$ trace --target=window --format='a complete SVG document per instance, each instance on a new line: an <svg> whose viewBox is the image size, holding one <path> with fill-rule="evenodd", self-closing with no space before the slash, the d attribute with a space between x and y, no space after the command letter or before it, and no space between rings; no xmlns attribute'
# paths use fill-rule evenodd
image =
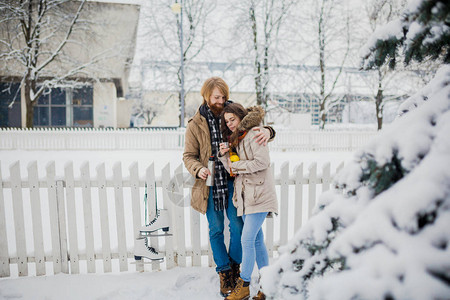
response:
<svg viewBox="0 0 450 300"><path fill-rule="evenodd" d="M12 83L0 82L0 127L21 127L21 104L20 93L19 89L20 85L19 83ZM10 105L14 100L14 102L10 107Z"/></svg>
<svg viewBox="0 0 450 300"><path fill-rule="evenodd" d="M73 90L72 102L73 106L73 127L93 127L93 87L88 86L81 88Z"/></svg>
<svg viewBox="0 0 450 300"><path fill-rule="evenodd" d="M34 109L34 125L44 127L48 126L53 127L93 127L93 88L90 86L85 86L80 88L70 89L56 88L45 92L38 100L37 104Z"/></svg>
<svg viewBox="0 0 450 300"><path fill-rule="evenodd" d="M65 89L60 88L56 88L49 91L44 92L44 94L39 97L37 104L34 108L34 116L33 122L34 126L43 126L62 127L66 127L66 93Z"/></svg>

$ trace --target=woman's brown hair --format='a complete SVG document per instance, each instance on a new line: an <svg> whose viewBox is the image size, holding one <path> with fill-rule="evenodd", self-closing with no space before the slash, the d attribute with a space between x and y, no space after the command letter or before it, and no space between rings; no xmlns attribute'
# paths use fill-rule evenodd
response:
<svg viewBox="0 0 450 300"><path fill-rule="evenodd" d="M241 121L248 113L247 109L244 108L241 104L235 103L231 103L224 107L224 108L221 115L221 128L222 136L224 141L229 141L230 145L234 147L236 147L239 142L238 138L240 134L241 133L237 130L234 132L231 131L226 124L225 117L224 118L225 113L232 113Z"/></svg>
<svg viewBox="0 0 450 300"><path fill-rule="evenodd" d="M225 97L225 101L229 99L229 88L225 81L222 78L218 77L211 77L205 81L201 89L201 94L203 98L204 99L203 104L207 104L214 89L216 86Z"/></svg>

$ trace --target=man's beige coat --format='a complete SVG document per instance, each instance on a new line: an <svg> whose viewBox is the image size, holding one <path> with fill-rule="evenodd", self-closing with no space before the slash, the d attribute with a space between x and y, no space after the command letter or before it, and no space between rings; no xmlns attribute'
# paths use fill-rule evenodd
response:
<svg viewBox="0 0 450 300"><path fill-rule="evenodd" d="M201 168L206 167L208 163L208 160L212 153L209 127L206 119L198 111L189 121L186 129L185 140L185 146L183 156L183 161L188 172L196 179L192 189L191 202L191 207L199 212L205 214L207 209L207 203L209 192L209 188L206 184L205 181L197 177L197 175Z"/></svg>

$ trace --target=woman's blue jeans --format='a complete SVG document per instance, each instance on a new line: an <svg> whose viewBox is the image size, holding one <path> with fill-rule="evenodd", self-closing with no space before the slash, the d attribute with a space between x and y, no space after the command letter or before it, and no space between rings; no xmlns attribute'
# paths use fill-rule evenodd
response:
<svg viewBox="0 0 450 300"><path fill-rule="evenodd" d="M264 237L262 229L262 225L267 215L267 211L262 213L258 213L243 215L244 225L241 238L243 251L242 263L240 276L245 281L250 282L255 260L259 269L268 265L269 261L267 248L264 243Z"/></svg>
<svg viewBox="0 0 450 300"><path fill-rule="evenodd" d="M232 180L228 180L228 207L226 210L227 216L229 220L230 242L229 247L229 253L226 248L224 238L224 211L215 211L214 208L212 187L210 190L206 214L209 226L209 237L214 260L216 264L216 271L219 272L225 271L230 269L230 262L241 264L242 258L241 233L242 235L243 222L242 218L237 216L237 211L232 202L234 188Z"/></svg>

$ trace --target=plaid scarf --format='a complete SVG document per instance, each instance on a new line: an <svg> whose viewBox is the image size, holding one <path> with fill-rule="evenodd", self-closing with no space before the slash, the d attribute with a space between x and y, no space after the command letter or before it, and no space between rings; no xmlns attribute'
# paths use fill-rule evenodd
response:
<svg viewBox="0 0 450 300"><path fill-rule="evenodd" d="M220 119L216 119L214 115L208 106L204 104L205 108L205 116L208 122L209 127L211 136L211 144L212 154L215 159L215 171L213 191L214 208L217 212L228 208L228 198L227 177L228 179L227 173L223 165L218 158L219 145L222 141L220 129Z"/></svg>

